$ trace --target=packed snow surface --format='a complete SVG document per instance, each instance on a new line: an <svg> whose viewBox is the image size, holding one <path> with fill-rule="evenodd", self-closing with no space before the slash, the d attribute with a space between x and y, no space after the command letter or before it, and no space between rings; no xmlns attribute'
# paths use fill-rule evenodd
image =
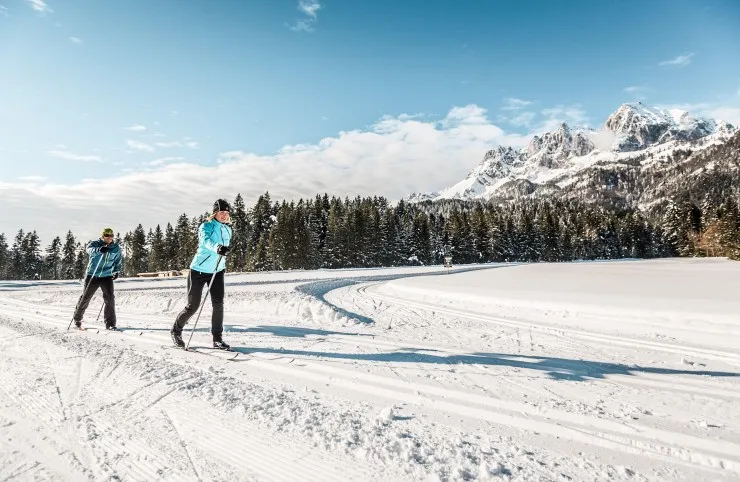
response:
<svg viewBox="0 0 740 482"><path fill-rule="evenodd" d="M186 297L185 278L121 279L115 283L120 332L108 332L95 319L103 301L98 292L83 320L88 331L66 330L82 286L78 281L0 281L0 480L280 480L322 481L429 480L736 480L740 479L740 299L737 295L740 264L717 258L546 264L520 264L227 274L224 337L235 353L210 351L210 304L207 300L190 345L202 352L190 353L170 347L169 330ZM183 335L187 343L194 318Z"/></svg>

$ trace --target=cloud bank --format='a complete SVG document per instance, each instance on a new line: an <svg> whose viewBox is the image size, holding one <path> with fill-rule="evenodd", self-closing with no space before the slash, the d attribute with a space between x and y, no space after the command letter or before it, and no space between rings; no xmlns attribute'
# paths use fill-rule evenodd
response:
<svg viewBox="0 0 740 482"><path fill-rule="evenodd" d="M476 105L453 107L442 120L425 120L420 117L404 115L383 117L368 129L347 131L312 144L288 145L272 155L258 155L238 150L221 153L215 166L206 166L183 162L178 158L153 159L142 172L130 172L116 177L86 180L70 185L28 180L12 183L0 183L0 194L6 208L0 211L0 231L11 237L21 228L25 230L36 229L46 246L54 236L62 236L70 229L80 237L95 236L102 225L110 225L122 233L133 230L140 222L146 229L171 222L184 212L191 216L204 212L220 196L231 200L240 192L249 207L264 191L269 191L274 199L293 199L313 197L318 193L341 196L358 196L382 195L394 200L413 192L438 190L463 177L479 162L487 150L500 144L522 146L529 137L506 132L488 119L486 110ZM83 156L65 154L65 157L83 160Z"/></svg>

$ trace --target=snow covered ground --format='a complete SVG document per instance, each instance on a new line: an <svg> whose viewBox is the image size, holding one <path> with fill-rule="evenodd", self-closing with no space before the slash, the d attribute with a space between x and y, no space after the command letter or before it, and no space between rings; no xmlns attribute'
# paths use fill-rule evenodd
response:
<svg viewBox="0 0 740 482"><path fill-rule="evenodd" d="M120 332L66 330L82 286L77 282L0 282L0 480L323 480L736 480L740 479L740 299L737 295L740 264L718 259L674 259L667 260L518 265L459 266L448 272L441 267L234 274L227 275L225 338L237 352L186 353L169 347L169 328L185 300L185 279L122 279L116 283ZM191 345L206 348L210 341L210 305L207 301ZM85 325L94 328L102 300L99 292L87 311Z"/></svg>

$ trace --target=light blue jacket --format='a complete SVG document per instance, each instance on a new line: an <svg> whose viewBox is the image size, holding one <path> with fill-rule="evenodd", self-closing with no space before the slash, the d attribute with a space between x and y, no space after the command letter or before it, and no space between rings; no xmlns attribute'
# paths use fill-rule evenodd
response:
<svg viewBox="0 0 740 482"><path fill-rule="evenodd" d="M232 228L228 225L214 219L205 222L200 225L198 233L199 244L195 255L190 265L190 269L205 273L213 273L225 269L226 265L226 260L223 256L216 267L218 258L217 249L219 245L229 246L232 234Z"/></svg>
<svg viewBox="0 0 740 482"><path fill-rule="evenodd" d="M97 278L114 276L113 274L121 271L122 257L120 246L114 242L108 245L110 249L107 253L102 253L98 250L106 244L103 240L99 239L90 242L87 246L86 250L89 256L89 261L87 267L87 275L91 275Z"/></svg>

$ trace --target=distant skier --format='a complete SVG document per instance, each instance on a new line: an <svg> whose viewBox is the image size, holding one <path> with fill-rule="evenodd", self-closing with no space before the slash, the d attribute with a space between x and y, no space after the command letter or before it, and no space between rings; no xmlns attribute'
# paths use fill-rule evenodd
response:
<svg viewBox="0 0 740 482"><path fill-rule="evenodd" d="M85 288L78 302L73 318L76 326L80 329L82 317L99 286L102 292L104 301L104 317L106 329L116 330L116 321L114 287L113 281L118 278L121 269L122 257L120 246L112 241L114 234L112 228L106 228L102 230L100 239L92 241L87 245L86 250L89 256L89 260L86 271Z"/></svg>
<svg viewBox="0 0 740 482"><path fill-rule="evenodd" d="M182 336L182 332L186 323L199 308L203 289L213 278L213 283L210 287L210 293L212 309L211 328L214 348L229 350L230 346L222 340L223 324L223 307L225 290L224 283L225 257L228 252L232 233L232 229L230 225L230 212L231 208L227 201L219 198L213 205L213 213L200 226L198 232L199 244L195 255L190 265L190 270L187 282L188 292L187 303L183 310L179 313L171 330L171 335L175 345L181 347L185 346Z"/></svg>

